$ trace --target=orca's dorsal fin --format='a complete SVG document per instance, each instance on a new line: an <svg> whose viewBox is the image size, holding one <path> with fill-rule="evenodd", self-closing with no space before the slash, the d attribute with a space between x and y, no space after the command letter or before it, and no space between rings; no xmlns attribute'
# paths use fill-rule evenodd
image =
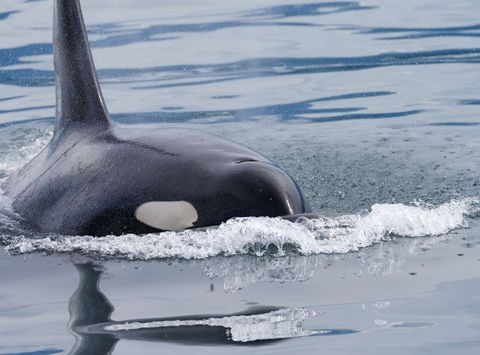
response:
<svg viewBox="0 0 480 355"><path fill-rule="evenodd" d="M85 27L79 0L54 0L53 40L56 98L56 109L55 128L53 141L57 140L70 130L84 128L98 131L108 129L111 123L97 77Z"/></svg>

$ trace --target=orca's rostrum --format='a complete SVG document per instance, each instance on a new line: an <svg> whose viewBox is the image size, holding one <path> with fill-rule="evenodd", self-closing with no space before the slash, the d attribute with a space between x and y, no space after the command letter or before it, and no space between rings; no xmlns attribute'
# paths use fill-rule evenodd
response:
<svg viewBox="0 0 480 355"><path fill-rule="evenodd" d="M260 154L239 144L195 130L158 127L138 128L120 126L113 123L109 117L96 74L81 11L79 0L54 0L53 40L56 96L56 112L54 133L51 141L43 151L10 179L8 189L15 210L35 231L100 236L109 234L144 233L166 230L176 230L217 225L233 217L252 216L289 216L309 212L299 187L288 175L272 162Z"/></svg>

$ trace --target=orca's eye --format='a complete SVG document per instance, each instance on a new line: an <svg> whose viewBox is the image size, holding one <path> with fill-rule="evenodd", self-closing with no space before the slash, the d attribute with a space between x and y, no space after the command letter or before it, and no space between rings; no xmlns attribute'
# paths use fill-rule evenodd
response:
<svg viewBox="0 0 480 355"><path fill-rule="evenodd" d="M141 205L136 209L135 214L136 219L147 225L160 230L173 231L177 231L193 227L193 223L198 220L198 215L196 210L191 203L184 201L151 201Z"/></svg>

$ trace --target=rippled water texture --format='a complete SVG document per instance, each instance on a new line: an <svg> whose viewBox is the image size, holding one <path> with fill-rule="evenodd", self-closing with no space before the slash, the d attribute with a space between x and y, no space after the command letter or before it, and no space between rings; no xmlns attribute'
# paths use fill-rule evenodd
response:
<svg viewBox="0 0 480 355"><path fill-rule="evenodd" d="M215 228L178 233L98 238L83 236L39 235L26 230L5 196L0 194L0 241L5 251L0 257L0 354L9 353L123 353L247 352L292 353L478 353L480 319L479 294L480 100L480 2L474 0L256 1L182 0L82 0L85 20L106 102L113 119L118 123L196 128L240 142L262 153L283 167L301 186L314 211L322 215L318 220L291 222L266 218L238 218ZM47 145L53 131L54 101L51 0L1 0L0 13L0 188L3 193L7 178Z"/></svg>

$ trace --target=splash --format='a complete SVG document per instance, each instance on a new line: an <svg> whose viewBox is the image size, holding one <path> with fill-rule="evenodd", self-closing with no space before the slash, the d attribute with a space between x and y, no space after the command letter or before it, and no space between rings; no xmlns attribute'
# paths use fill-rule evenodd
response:
<svg viewBox="0 0 480 355"><path fill-rule="evenodd" d="M393 237L420 237L445 235L453 230L467 227L466 217L478 214L478 198L461 198L436 206L417 203L409 205L401 204L374 204L368 212L334 217L321 217L311 220L301 218L294 223L278 218L238 218L230 220L214 228L140 235L107 236L99 238L88 236L49 236L40 238L22 229L19 218L15 215L7 198L1 194L1 187L4 180L34 156L47 144L51 137L51 127L37 128L22 127L18 128L13 127L1 130L0 137L4 143L0 147L0 242L7 245L6 250L11 253L23 254L36 252L57 253L75 253L110 258L136 260L144 260L170 258L195 259L205 259L215 256L233 256L237 255L270 256L341 254L357 251ZM275 278L276 263L272 260L271 275L255 275L251 280ZM251 281L231 279L230 289L236 289ZM208 273L217 274L212 268ZM296 269L291 272L296 275Z"/></svg>
<svg viewBox="0 0 480 355"><path fill-rule="evenodd" d="M200 230L188 230L181 232L168 232L153 234L97 237L85 236L53 236L37 239L22 237L13 237L6 248L7 252L20 254L36 252L59 253L79 253L109 258L136 260L144 260L168 258L203 259L218 255L225 256L242 255L269 256L329 254L344 254L362 249L393 237L420 237L445 235L453 230L467 227L466 217L478 211L478 198L465 198L448 202L438 206L393 204L375 204L368 213L330 217L322 217L311 220L301 218L293 223L280 218L254 217L232 219L215 228Z"/></svg>
<svg viewBox="0 0 480 355"><path fill-rule="evenodd" d="M29 128L21 127L19 128L13 127L0 131L0 193L4 194L4 186L7 178L38 154L48 143L52 136L52 131L47 128Z"/></svg>

